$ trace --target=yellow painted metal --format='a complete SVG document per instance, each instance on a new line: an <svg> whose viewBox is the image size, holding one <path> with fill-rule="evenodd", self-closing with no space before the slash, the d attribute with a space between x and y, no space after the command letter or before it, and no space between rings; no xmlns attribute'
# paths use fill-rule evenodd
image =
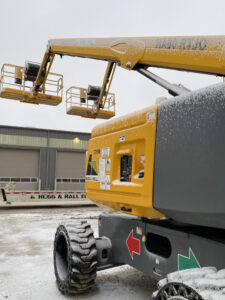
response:
<svg viewBox="0 0 225 300"><path fill-rule="evenodd" d="M72 39L54 39L49 41L48 48L51 53L66 55L70 55L93 58L116 62L126 69L132 69L138 64L145 66L152 66L192 71L222 75L225 75L225 36L174 36L170 37L145 37L123 38L102 38Z"/></svg>
<svg viewBox="0 0 225 300"><path fill-rule="evenodd" d="M47 48L38 74L32 91L33 95L45 91L45 82L48 75L55 55L62 55L76 56L104 60L109 62L99 98L99 102L95 110L91 111L85 115L82 108L79 113L79 108L73 109L73 114L80 115L87 117L94 118L98 117L102 105L104 109L105 100L103 98L103 93L108 82L110 87L111 80L108 76L114 62L126 69L131 70L138 67L147 68L151 66L158 67L213 74L225 76L225 36L173 36L171 37L155 37L95 38L57 39L49 40ZM45 75L43 79L43 72Z"/></svg>
<svg viewBox="0 0 225 300"><path fill-rule="evenodd" d="M108 92L104 97L104 108L102 109L97 109L97 107L93 101L94 100L89 100L87 96L87 89L86 89L73 86L66 90L66 108L67 114L71 115L75 115L87 118L92 118L109 119L115 116L115 94L111 93Z"/></svg>
<svg viewBox="0 0 225 300"><path fill-rule="evenodd" d="M111 75L109 79L108 86L105 97L104 96L103 108L104 108L108 97L111 86L112 80L113 79L116 67L116 63L115 65L114 63Z"/></svg>
<svg viewBox="0 0 225 300"><path fill-rule="evenodd" d="M86 89L82 88L80 88L80 98L82 99L86 99L87 94L86 93Z"/></svg>
<svg viewBox="0 0 225 300"><path fill-rule="evenodd" d="M47 49L45 53L44 57L40 66L39 73L38 71L37 77L34 83L33 90L32 88L32 93L35 94L39 91L42 91L44 87L44 85L47 79L47 77L50 71L50 69L52 65L54 58L55 55L50 56L52 55L51 54L48 49ZM44 71L45 75L43 79L42 78L42 74ZM46 70L49 62L50 62L47 72ZM52 56L52 60L51 58Z"/></svg>
<svg viewBox="0 0 225 300"><path fill-rule="evenodd" d="M97 110L99 110L101 104L105 102L105 100L103 100L104 94L106 90L108 84L110 80L111 74L113 69L113 65L115 65L111 62L109 62L107 66L105 74L102 85L99 97L98 105L97 106ZM113 73L114 75L114 72ZM108 93L108 90L107 91Z"/></svg>
<svg viewBox="0 0 225 300"><path fill-rule="evenodd" d="M1 69L0 92L0 97L13 100L19 100L20 102L32 104L42 104L56 106L62 102L63 82L63 76L59 74L53 73L49 73L45 81L45 92L33 94L31 91L32 88L28 81L25 80L24 75L24 67L14 65L10 64L4 64ZM15 83L15 79L20 79L20 81L16 81L19 83Z"/></svg>
<svg viewBox="0 0 225 300"><path fill-rule="evenodd" d="M225 76L225 36L173 36L171 37L149 37L117 38L111 38L57 39L49 40L47 49L45 54L38 74L32 90L30 98L34 100L37 94L39 94L38 99L40 99L40 95L46 93L46 88L47 80L55 54L64 55L77 56L104 60L109 62L108 69L115 63L126 69L130 70L140 66L146 68L151 66L206 73ZM101 109L98 103L97 111L90 111L85 116L93 118L97 117ZM103 88L100 99L103 105L107 102L102 97ZM105 77L103 86L109 78ZM15 92L14 98L21 92ZM76 108L76 114L78 114L78 108ZM43 78L43 72L45 75ZM108 115L112 115L110 112Z"/></svg>
<svg viewBox="0 0 225 300"><path fill-rule="evenodd" d="M14 100L19 100L20 102L32 104L42 104L55 106L61 103L62 99L62 97L55 96L43 94L38 94L35 96L31 96L30 92L18 90L10 88L4 88L4 89L0 91L0 98L4 98Z"/></svg>
<svg viewBox="0 0 225 300"><path fill-rule="evenodd" d="M85 107L75 106L76 105L72 106L67 110L67 114L69 115L73 115L80 116L85 118L89 118L96 119L94 118L105 119L109 119L115 116L115 113L113 112L103 110L99 109L97 113L93 114L91 110Z"/></svg>
<svg viewBox="0 0 225 300"><path fill-rule="evenodd" d="M54 60L55 55L53 54L50 59L50 61L47 72L46 73L43 83L42 82L43 88L42 89L45 94L45 86L48 76L50 72L50 69Z"/></svg>
<svg viewBox="0 0 225 300"><path fill-rule="evenodd" d="M153 185L154 163L155 142L156 132L157 112L158 106L156 105L134 113L109 121L103 125L98 125L93 129L86 158L86 187L87 197L99 204L111 207L116 210L126 212L137 216L149 218L158 218L163 217L163 214L153 208ZM120 171L121 157L125 155L132 155L132 165L131 182L126 182L120 181ZM97 171L93 174L88 171L89 164ZM139 178L139 172L144 169L144 178ZM145 161L144 166L142 161L144 156Z"/></svg>
<svg viewBox="0 0 225 300"><path fill-rule="evenodd" d="M23 68L18 66L16 66L15 69L15 80L17 80L21 82L23 78Z"/></svg>

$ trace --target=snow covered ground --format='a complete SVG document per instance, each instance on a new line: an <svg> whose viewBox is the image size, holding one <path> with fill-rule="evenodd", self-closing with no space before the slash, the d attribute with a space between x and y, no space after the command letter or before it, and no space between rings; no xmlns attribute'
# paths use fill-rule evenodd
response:
<svg viewBox="0 0 225 300"><path fill-rule="evenodd" d="M142 273L128 266L124 266L104 271L98 273L96 284L92 291L87 294L78 296L63 296L58 291L55 282L53 266L53 243L55 231L59 222L63 220L82 219L87 219L91 224L97 236L97 219L102 209L95 207L84 207L82 208L57 208L29 209L14 209L0 210L0 300L10 299L11 300L32 300L83 299L103 299L124 300L149 299L156 286L156 282Z"/></svg>

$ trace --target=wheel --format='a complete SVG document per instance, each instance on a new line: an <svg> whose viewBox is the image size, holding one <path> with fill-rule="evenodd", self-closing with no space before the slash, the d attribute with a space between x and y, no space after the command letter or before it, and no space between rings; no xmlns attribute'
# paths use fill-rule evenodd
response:
<svg viewBox="0 0 225 300"><path fill-rule="evenodd" d="M204 267L202 268L190 269L176 272L168 274L166 278L159 281L158 284L158 291L154 292L150 300L214 300L225 299L225 269L219 271L214 267Z"/></svg>
<svg viewBox="0 0 225 300"><path fill-rule="evenodd" d="M97 260L97 252L95 239L93 235L93 231L90 226L90 224L85 221L78 221L76 222L66 223L60 224L56 231L54 243L54 267L57 285L59 290L64 294L74 293L72 294L82 293L88 291L94 284L96 276Z"/></svg>
<svg viewBox="0 0 225 300"><path fill-rule="evenodd" d="M179 283L171 282L167 284L160 289L157 295L154 299L157 300L204 300L194 289L182 283Z"/></svg>

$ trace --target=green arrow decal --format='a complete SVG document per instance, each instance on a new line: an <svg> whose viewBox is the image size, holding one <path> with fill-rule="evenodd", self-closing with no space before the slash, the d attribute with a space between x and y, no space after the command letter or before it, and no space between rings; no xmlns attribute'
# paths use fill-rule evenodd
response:
<svg viewBox="0 0 225 300"><path fill-rule="evenodd" d="M179 271L187 269L196 268L201 268L201 267L198 261L191 248L189 248L189 257L186 257L182 255L178 254L178 269Z"/></svg>

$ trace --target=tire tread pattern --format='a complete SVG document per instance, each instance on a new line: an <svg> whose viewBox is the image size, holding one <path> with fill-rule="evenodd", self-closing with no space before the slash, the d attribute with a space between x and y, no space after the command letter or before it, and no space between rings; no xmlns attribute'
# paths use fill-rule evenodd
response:
<svg viewBox="0 0 225 300"><path fill-rule="evenodd" d="M57 229L55 236L54 249L54 266L57 285L60 291L64 294L74 294L83 293L87 291L94 286L96 277L97 261L97 252L95 239L90 224L85 221L78 221L74 222L68 222L60 224ZM67 260L68 258L68 272L65 280L62 280L59 276L57 269L56 262L56 249L58 237L61 234L65 234L68 250Z"/></svg>

